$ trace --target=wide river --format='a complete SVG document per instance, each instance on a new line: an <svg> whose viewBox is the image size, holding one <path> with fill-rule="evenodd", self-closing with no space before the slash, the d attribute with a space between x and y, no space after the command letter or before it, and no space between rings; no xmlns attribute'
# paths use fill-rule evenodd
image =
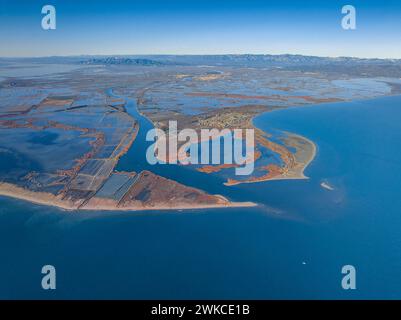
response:
<svg viewBox="0 0 401 320"><path fill-rule="evenodd" d="M141 151L146 125L145 118L140 119L142 130L130 151L120 160L117 170L138 170L148 168L159 174L213 193L219 193L237 201L245 200L261 203L259 207L253 208L131 213L111 212L67 212L54 208L35 205L14 199L0 197L0 298L228 298L340 298L400 298L401 291L401 96L396 96L349 103L336 103L275 111L261 115L253 121L259 128L285 130L306 136L317 144L317 156L304 173L311 178L306 180L275 181L229 187L223 186L221 179L185 167L162 165L152 168L144 162ZM57 270L57 288L54 292L41 290L41 267L46 264L54 265ZM357 290L346 290L341 287L341 267L348 264L355 266L357 274ZM130 100L127 110L137 116L134 101Z"/></svg>

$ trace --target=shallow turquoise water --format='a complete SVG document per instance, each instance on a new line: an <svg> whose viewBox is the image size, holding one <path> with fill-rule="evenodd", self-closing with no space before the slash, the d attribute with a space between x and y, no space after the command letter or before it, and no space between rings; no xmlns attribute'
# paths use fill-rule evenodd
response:
<svg viewBox="0 0 401 320"><path fill-rule="evenodd" d="M225 188L218 178L181 168L161 166L155 170L160 174L238 200L252 200L263 204L257 208L209 210L196 210L188 212L104 213L100 212L68 213L54 208L38 206L12 199L0 198L0 298L343 298L399 298L401 294L401 129L401 97L390 97L366 101L332 104L276 111L262 115L255 120L255 124L263 129L273 128L302 134L318 144L318 156L306 170L309 180L276 181ZM47 292L40 289L41 267L45 264L53 264L57 270L57 291ZM346 264L355 265L357 272L357 290L345 291L341 289L341 267ZM323 180L335 188L332 192L321 187ZM120 165L131 169L129 159Z"/></svg>

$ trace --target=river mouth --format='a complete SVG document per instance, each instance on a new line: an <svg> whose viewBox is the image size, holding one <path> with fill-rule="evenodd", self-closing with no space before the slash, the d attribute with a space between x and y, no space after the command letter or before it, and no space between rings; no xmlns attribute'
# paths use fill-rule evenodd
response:
<svg viewBox="0 0 401 320"><path fill-rule="evenodd" d="M283 206L282 198L285 198L286 188L302 188L310 185L302 181L289 181L283 180L258 182L249 184L225 185L227 178L222 175L209 174L196 170L197 166L193 165L167 164L158 164L150 165L146 158L146 153L149 147L151 147L154 141L146 141L146 133L154 128L152 122L138 111L136 100L122 95L115 95L111 87L105 92L110 96L117 98L124 99L126 102L125 108L127 113L139 122L139 131L135 140L128 151L120 158L115 170L129 172L133 171L138 173L144 170L147 170L166 178L171 179L187 186L193 187L205 191L210 194L218 194L236 202L251 202L259 204L262 212L267 212L275 214L280 211L285 216L289 211L291 215L295 212L288 209L287 203ZM270 192L271 196L266 197L266 192Z"/></svg>
<svg viewBox="0 0 401 320"><path fill-rule="evenodd" d="M129 114L138 121L140 126L138 136L129 150L120 160L116 168L117 171L136 171L149 170L156 174L205 191L211 194L220 194L234 201L251 201L261 205L262 210L281 212L286 215L308 220L330 219L341 215L350 210L347 206L350 200L350 195L358 194L360 187L357 181L371 181L373 170L368 171L362 167L354 172L350 165L355 165L355 150L367 154L372 151L365 148L364 137L360 135L355 136L355 125L350 119L360 118L364 121L366 128L375 126L372 122L372 118L384 119L388 113L385 109L392 109L392 103L397 104L401 97L391 97L355 102L334 103L330 105L319 105L281 110L265 113L254 118L254 122L257 127L264 131L271 129L283 130L300 134L311 139L317 146L317 152L316 157L306 169L305 174L311 179L305 180L286 180L259 182L255 184L242 184L228 187L224 185L224 178L215 175L199 172L190 166L165 164L150 165L146 159L146 151L153 141L146 141L146 133L153 128L152 123L138 112L135 99L119 96L127 101L126 109ZM336 127L327 125L328 120L336 119L343 122ZM378 116L378 111L374 106L384 103L383 113ZM346 138L352 135L356 137L351 140ZM381 134L374 140L379 142ZM351 200L352 208L355 201ZM364 117L360 115L367 111ZM387 136L382 136L384 142ZM331 185L325 189L324 185Z"/></svg>
<svg viewBox="0 0 401 320"><path fill-rule="evenodd" d="M149 147L151 147L154 141L146 141L146 133L154 128L150 120L138 112L136 102L134 99L114 94L112 89L108 89L107 94L116 98L123 98L126 102L126 110L128 114L132 116L135 120L139 122L139 131L135 140L126 154L121 157L115 169L116 171L139 172L147 170L166 178L176 181L185 185L200 189L212 194L219 194L234 201L250 201L245 195L236 188L224 186L225 179L224 178L203 173L197 171L194 166L175 164L158 164L150 165L146 158L146 153Z"/></svg>

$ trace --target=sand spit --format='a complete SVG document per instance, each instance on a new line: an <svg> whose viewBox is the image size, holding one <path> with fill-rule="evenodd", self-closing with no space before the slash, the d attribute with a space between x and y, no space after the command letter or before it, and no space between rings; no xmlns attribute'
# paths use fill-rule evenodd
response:
<svg viewBox="0 0 401 320"><path fill-rule="evenodd" d="M197 189L184 186L171 180L166 179L155 175L149 172L144 172L140 174L151 176L160 187L156 187L154 191L150 190L146 200L138 198L138 193L134 190L130 190L122 201L116 201L112 199L101 198L94 196L82 206L82 201L74 201L63 199L63 195L56 195L46 192L37 192L9 183L0 183L0 195L14 198L31 202L36 204L57 207L68 211L77 210L117 211L167 210L198 209L217 208L240 207L252 207L257 205L251 202L232 202L220 195L209 195ZM163 182L173 182L174 187L169 192L165 192L165 198L159 196L163 191ZM183 191L182 196L177 195L171 198L171 194L178 190ZM143 195L143 187L144 181L140 186L141 190L139 193Z"/></svg>
<svg viewBox="0 0 401 320"><path fill-rule="evenodd" d="M246 183L253 183L276 180L291 180L308 179L304 172L308 165L312 162L316 155L316 145L311 140L299 135L286 132L287 137L283 139L286 146L295 148L296 152L292 154L287 148L270 141L264 137L260 136L257 139L257 143L277 152L282 158L284 162L284 167L274 164L270 164L259 168L266 171L266 174L258 177L254 177L244 180L229 179L224 184L227 186L231 186Z"/></svg>

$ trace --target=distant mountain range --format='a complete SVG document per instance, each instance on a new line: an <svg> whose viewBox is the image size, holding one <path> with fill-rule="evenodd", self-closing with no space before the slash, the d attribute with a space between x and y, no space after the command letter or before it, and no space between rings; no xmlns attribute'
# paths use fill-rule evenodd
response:
<svg viewBox="0 0 401 320"><path fill-rule="evenodd" d="M373 59L349 57L327 57L309 56L289 54L276 55L264 54L225 54L223 55L128 55L112 56L92 55L70 56L58 56L34 58L0 58L0 63L18 63L22 62L33 63L70 64L116 66L195 66L267 68L279 68L285 70L294 70L304 72L316 72L328 74L346 75L357 77L401 77L401 59Z"/></svg>
<svg viewBox="0 0 401 320"><path fill-rule="evenodd" d="M81 60L81 64L122 65L206 65L264 67L316 66L331 65L353 65L401 65L401 59L367 59L348 57L339 57L335 58L286 54L280 55L258 54L260 55L248 54L229 54L225 55L158 55L136 56L92 57L86 60Z"/></svg>
<svg viewBox="0 0 401 320"><path fill-rule="evenodd" d="M82 61L80 62L81 64L92 65L131 65L152 66L157 66L162 65L165 63L144 58L138 58L116 57L107 57L105 58L94 58L87 60Z"/></svg>
<svg viewBox="0 0 401 320"><path fill-rule="evenodd" d="M285 70L343 75L358 77L401 77L401 59L366 59L350 57L324 57L284 54L282 55L262 55L244 54L236 55L232 55L153 55L141 56L89 57L85 60L80 60L80 64L95 65L126 65L149 66L213 66L261 68L279 68Z"/></svg>

